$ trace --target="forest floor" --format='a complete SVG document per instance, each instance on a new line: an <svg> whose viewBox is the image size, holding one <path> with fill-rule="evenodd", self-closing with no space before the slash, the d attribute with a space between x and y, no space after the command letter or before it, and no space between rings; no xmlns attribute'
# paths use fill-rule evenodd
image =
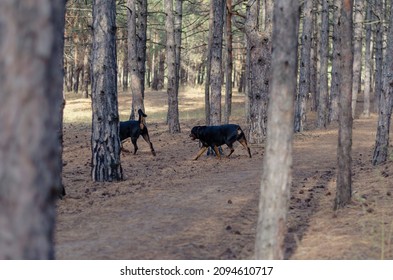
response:
<svg viewBox="0 0 393 280"><path fill-rule="evenodd" d="M91 107L89 99L82 99L72 94L68 95L64 118L64 155L63 179L67 194L64 199L58 201L57 216L57 227L55 237L56 259L253 259L260 183L264 150L264 145L250 145L253 157L249 158L244 148L239 144L235 144L235 151L229 159L201 156L198 161L191 160L199 149L198 143L188 137L191 127L204 124L204 94L195 92L180 93L181 134L169 135L165 121L167 97L166 92L147 92L145 98L147 124L151 140L157 153L156 157L151 155L148 145L140 138L138 142L139 149L136 155L122 152L121 156L124 175L124 181L112 183L93 183L90 176L91 153L90 146L91 124ZM333 211L333 201L335 196L337 131L337 125L321 130L310 127L306 132L294 135L293 166L293 178L288 219L288 233L286 237L286 259L393 259L393 168L392 161L377 167L371 166L371 160L376 130L376 115L368 119L355 119L353 134L353 199L351 204L338 211ZM233 121L245 128L243 96L236 94L234 98ZM122 120L127 120L130 106L130 95L119 95L119 108ZM129 150L133 149L128 140L123 146Z"/></svg>

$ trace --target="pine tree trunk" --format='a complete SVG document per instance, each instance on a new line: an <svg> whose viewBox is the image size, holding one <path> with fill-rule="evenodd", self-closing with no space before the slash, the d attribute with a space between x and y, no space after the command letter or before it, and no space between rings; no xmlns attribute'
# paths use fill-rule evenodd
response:
<svg viewBox="0 0 393 280"><path fill-rule="evenodd" d="M84 72L83 79L83 97L85 98L89 98L89 86L91 83L91 79L90 75L91 75L90 63L90 59L88 59L92 56L90 55L91 47L87 48L85 48L84 53L83 72Z"/></svg>
<svg viewBox="0 0 393 280"><path fill-rule="evenodd" d="M263 171L261 185L255 252L256 259L284 259L284 240L287 232L286 227L289 197L292 178L292 147L294 112L294 94L296 90L297 70L297 26L299 5L298 1L276 0L274 7L274 25L272 44L275 46L272 59L272 74L266 147L266 152L264 156Z"/></svg>
<svg viewBox="0 0 393 280"><path fill-rule="evenodd" d="M210 108L210 121L211 125L221 125L221 101L222 79L222 56L223 34L223 24L225 4L225 0L213 0L213 28L212 39L211 62L211 76L210 89L211 93Z"/></svg>
<svg viewBox="0 0 393 280"><path fill-rule="evenodd" d="M168 128L170 133L180 133L179 113L178 108L178 93L176 89L176 51L175 40L174 27L173 4L173 0L165 0L164 5L165 3L166 21L166 26L167 38L166 47L167 55L166 59L167 65L167 73L168 79L167 83L168 105L168 114L167 118L168 122Z"/></svg>
<svg viewBox="0 0 393 280"><path fill-rule="evenodd" d="M176 91L176 95L178 96L181 77L181 46L182 42L181 38L182 34L182 17L183 1L181 0L176 0L175 2L175 6L174 27L175 44L176 54L175 60L176 70L176 85L175 87Z"/></svg>
<svg viewBox="0 0 393 280"><path fill-rule="evenodd" d="M152 73L153 77L152 78L152 82L151 86L152 90L158 90L159 76L159 54L160 54L158 46L156 45L157 43L157 32L155 31L153 31L153 44L152 63Z"/></svg>
<svg viewBox="0 0 393 280"><path fill-rule="evenodd" d="M371 117L370 116L370 107L371 85L371 70L372 66L371 45L371 25L366 23L365 27L366 31L365 42L365 54L364 73L365 71L364 78L364 101L363 116L367 118ZM370 22L371 20L371 14L372 6L370 2L367 2L366 18L366 22Z"/></svg>
<svg viewBox="0 0 393 280"><path fill-rule="evenodd" d="M93 113L92 124L92 179L95 181L121 181L123 177L120 159L119 120L117 97L117 76L116 43L115 0L93 0L93 38L92 61L92 109Z"/></svg>
<svg viewBox="0 0 393 280"><path fill-rule="evenodd" d="M328 65L329 43L329 0L322 0L322 13L320 49L320 83L319 90L318 115L317 126L321 128L324 127L326 128L328 119Z"/></svg>
<svg viewBox="0 0 393 280"><path fill-rule="evenodd" d="M382 8L382 0L375 0L375 9L374 13L376 22L377 21L375 33L375 77L375 101L374 103L376 110L379 110L379 103L380 97L382 90L382 82L383 60L383 20L384 20Z"/></svg>
<svg viewBox="0 0 393 280"><path fill-rule="evenodd" d="M295 118L295 132L302 132L306 123L306 98L310 91L310 81L311 59L311 50L312 28L312 20L313 0L305 0L304 4L303 15L303 30L301 39L302 43L300 62L299 79L299 91L297 97L296 103Z"/></svg>
<svg viewBox="0 0 393 280"><path fill-rule="evenodd" d="M329 105L329 123L336 121L338 121L338 117L339 113L338 105L340 82L340 61L341 63L340 48L341 38L340 32L339 21L341 12L342 0L334 0L333 4L335 8L333 18L333 35L332 42L333 40L332 62L330 94Z"/></svg>
<svg viewBox="0 0 393 280"><path fill-rule="evenodd" d="M383 163L387 161L389 155L388 151L389 147L389 136L391 119L393 100L393 17L390 17L389 24L389 29L387 37L388 40L383 72L383 83L382 92L380 96L379 103L378 125L375 145L372 162L375 166L376 165ZM390 9L393 16L393 1L390 1L391 5Z"/></svg>
<svg viewBox="0 0 393 280"><path fill-rule="evenodd" d="M226 36L227 56L225 72L226 82L225 106L224 119L224 123L228 124L231 115L232 97L232 85L233 57L232 42L233 44L232 33L232 0L227 0L226 7Z"/></svg>
<svg viewBox="0 0 393 280"><path fill-rule="evenodd" d="M158 81L157 90L162 90L164 86L165 68L165 52L163 51L161 51L159 55L159 62L158 77Z"/></svg>
<svg viewBox="0 0 393 280"><path fill-rule="evenodd" d="M210 95L211 73L211 69L213 41L213 19L214 15L213 12L214 2L210 1L209 23L208 44L206 52L206 72L205 70L202 76L202 77L206 77L205 80L205 122L206 126L211 124L210 113L211 110L210 105L211 107L210 100L211 100ZM205 69L205 67L202 68Z"/></svg>
<svg viewBox="0 0 393 280"><path fill-rule="evenodd" d="M137 10L137 24L136 28L137 38L137 45L136 43L137 51L136 49L137 55L137 61L138 65L140 82L141 86L142 94L142 99L144 99L145 87L146 60L147 27L148 5L147 0L138 0L136 8ZM133 111L136 113L138 111Z"/></svg>
<svg viewBox="0 0 393 280"><path fill-rule="evenodd" d="M360 82L361 80L362 55L362 45L363 37L362 33L363 29L363 23L364 19L363 15L364 9L364 0L354 0L355 9L354 28L354 52L353 75L352 98L352 115L355 119L356 106L358 94L360 92L361 88Z"/></svg>
<svg viewBox="0 0 393 280"><path fill-rule="evenodd" d="M353 55L352 50L353 46L352 39L342 40L340 44L341 64L340 70L341 74L340 84L339 107L339 130L337 156L337 163L338 165L337 172L336 195L334 205L335 210L343 207L350 202L352 193L352 159L351 155L352 147L352 112L351 108L352 94L353 64ZM342 0L340 27L341 29L340 33L343 38L352 38L352 0Z"/></svg>
<svg viewBox="0 0 393 280"><path fill-rule="evenodd" d="M310 82L311 104L311 111L317 111L318 106L319 92L318 88L319 83L318 68L318 64L319 42L319 34L318 15L319 5L320 7L319 1L313 1L313 7L314 11L312 16L313 18L313 31L312 40L311 57Z"/></svg>
<svg viewBox="0 0 393 280"><path fill-rule="evenodd" d="M123 36L124 40L123 45L123 49L124 57L122 61L123 63L123 67L122 84L123 92L125 92L127 91L129 86L128 82L129 76L129 68L128 49L128 36L127 29L124 29L123 32Z"/></svg>
<svg viewBox="0 0 393 280"><path fill-rule="evenodd" d="M139 29L141 24L138 22L142 20L138 18L139 13L138 9L137 0L127 0L128 10L128 50L130 77L130 83L132 94L132 103L131 108L130 119L135 119L138 115L137 111L141 109L145 112L144 105L144 72L143 73L140 71L144 71L144 67L143 68L138 60L144 58L142 54L144 50L139 48L143 48L141 41L143 39L138 36L143 36ZM145 60L142 61L145 63Z"/></svg>
<svg viewBox="0 0 393 280"><path fill-rule="evenodd" d="M0 55L0 131L0 259L54 259L55 201L61 179L61 127L63 76L62 62L63 58L63 42L65 1L34 0L28 1L2 0L0 4L0 24L1 28Z"/></svg>
<svg viewBox="0 0 393 280"><path fill-rule="evenodd" d="M247 86L247 118L249 134L249 143L262 143L266 135L268 97L269 89L271 58L271 30L272 26L271 17L272 13L271 6L271 0L266 1L265 6L265 30L262 32L258 30L259 1L249 0L249 9L246 16L245 29L247 40L248 65Z"/></svg>

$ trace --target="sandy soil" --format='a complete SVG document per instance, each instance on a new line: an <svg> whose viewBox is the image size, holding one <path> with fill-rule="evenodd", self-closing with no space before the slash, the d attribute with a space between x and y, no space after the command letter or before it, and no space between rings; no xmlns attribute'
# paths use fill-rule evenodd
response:
<svg viewBox="0 0 393 280"><path fill-rule="evenodd" d="M122 152L122 164L125 181L113 183L93 183L90 177L90 123L82 120L67 122L72 114L90 113L89 101L76 99L67 102L64 130L64 171L63 178L67 193L66 197L58 203L56 238L56 258L61 259L252 259L253 253L260 180L264 150L263 145L251 145L252 159L248 157L244 148L238 143L231 157L219 160L210 156L203 156L197 161L191 161L199 149L198 143L189 139L188 135L192 126L203 124L203 112L198 116L195 100L203 103L203 95L181 98L182 122L180 134L170 135L163 120L166 96L161 93L146 94L146 114L153 113L147 119L150 136L157 153L156 157L152 156L148 146L141 137L138 142L139 149L137 155ZM312 130L295 135L294 148L293 183L291 193L286 242L286 259L393 259L393 206L392 162L375 168L370 163L375 137L376 116L369 119L357 119L354 124L353 157L353 202L344 209L334 212L332 208L335 195L337 130L334 126L326 130ZM126 116L129 106L128 96L120 96L120 109ZM238 117L232 121L245 127L244 120ZM127 142L125 148L132 151L131 143ZM233 99L241 105L242 96Z"/></svg>

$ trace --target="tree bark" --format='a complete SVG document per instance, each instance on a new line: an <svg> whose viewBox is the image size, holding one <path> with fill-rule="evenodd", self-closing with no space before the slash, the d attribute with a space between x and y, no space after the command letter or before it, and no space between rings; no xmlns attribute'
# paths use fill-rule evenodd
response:
<svg viewBox="0 0 393 280"><path fill-rule="evenodd" d="M165 0L166 22L166 26L165 24L167 35L166 47L167 55L166 59L167 63L167 73L168 79L167 83L168 105L168 114L167 118L168 122L168 128L170 133L180 133L179 113L178 108L178 93L176 89L176 50L174 28L173 4L173 0Z"/></svg>
<svg viewBox="0 0 393 280"><path fill-rule="evenodd" d="M225 4L225 0L213 0L213 28L212 39L211 62L211 79L210 88L211 92L210 109L210 121L211 125L221 125L221 101L222 79L222 56L223 34L223 24Z"/></svg>
<svg viewBox="0 0 393 280"><path fill-rule="evenodd" d="M272 43L275 47L272 56L272 74L269 109L268 126L266 144L266 151L264 158L260 197L255 253L256 259L284 259L284 239L287 231L286 226L289 196L292 177L292 147L294 112L294 93L296 89L297 71L297 26L299 5L298 1L276 0L274 7L274 18Z"/></svg>
<svg viewBox="0 0 393 280"><path fill-rule="evenodd" d="M383 72L383 83L382 92L379 98L378 123L376 139L372 162L375 166L376 165L386 162L388 158L389 140L389 136L391 119L393 100L393 17L390 17L389 25L389 29L387 37L388 40ZM393 1L390 1L391 5L390 8L392 14L393 10Z"/></svg>
<svg viewBox="0 0 393 280"><path fill-rule="evenodd" d="M337 161L338 167L337 172L336 195L334 205L335 210L343 207L350 202L352 193L352 159L351 155L352 147L352 112L351 108L352 94L353 64L353 54L352 50L353 46L352 39L352 7L353 5L352 0L342 0L341 17L340 25L342 38L348 38L345 40L341 40L341 65L340 70L341 74L339 102L339 133L338 140Z"/></svg>
<svg viewBox="0 0 393 280"><path fill-rule="evenodd" d="M364 73L365 71L364 78L364 101L363 116L367 118L371 117L370 116L370 107L371 85L371 70L372 66L371 39L372 32L371 31L371 25L366 23L365 27L366 31L365 42L365 54ZM372 5L369 0L367 3L366 16L366 22L370 22L372 18L371 15Z"/></svg>
<svg viewBox="0 0 393 280"><path fill-rule="evenodd" d="M341 12L342 0L334 0L333 4L334 8L333 21L333 33L332 44L333 48L332 55L332 68L330 92L329 107L329 123L336 121L338 121L339 110L338 108L339 104L338 98L339 100L340 78L340 64L341 60L340 49L341 38L340 31L340 18Z"/></svg>
<svg viewBox="0 0 393 280"><path fill-rule="evenodd" d="M302 44L300 61L299 80L299 90L296 101L295 120L295 132L302 132L306 123L306 106L307 96L310 91L310 81L311 59L311 50L312 28L312 20L313 0L305 0L304 4L303 13L303 28L301 40Z"/></svg>
<svg viewBox="0 0 393 280"><path fill-rule="evenodd" d="M354 29L354 43L353 74L352 97L352 117L355 118L356 106L358 94L362 88L360 83L361 79L362 55L362 48L363 34L362 36L363 28L363 23L364 19L363 15L364 9L364 0L355 0L354 3L355 8Z"/></svg>
<svg viewBox="0 0 393 280"><path fill-rule="evenodd" d="M249 134L249 143L262 143L266 135L267 123L267 110L269 94L270 71L271 61L271 42L272 18L271 0L266 1L265 6L265 29L262 33L258 28L259 14L259 1L250 0L246 17L245 28L247 39L247 59L248 63L247 80L247 99L248 104L247 113L247 118Z"/></svg>
<svg viewBox="0 0 393 280"><path fill-rule="evenodd" d="M313 20L313 32L312 39L311 58L310 81L311 105L311 111L317 111L318 106L319 92L318 88L319 88L318 64L319 42L319 37L320 31L319 33L318 15L319 5L320 7L319 1L313 1L313 7L314 11L312 16Z"/></svg>
<svg viewBox="0 0 393 280"><path fill-rule="evenodd" d="M182 39L181 41L182 35L182 20L183 0L176 0L175 2L175 6L174 27L175 44L176 54L175 58L176 72L176 84L175 86L176 92L177 97L179 93L180 80L181 74L181 53Z"/></svg>
<svg viewBox="0 0 393 280"><path fill-rule="evenodd" d="M329 43L329 0L322 0L322 13L320 49L320 78L319 95L318 110L317 108L318 115L317 126L320 128L326 128L328 119L328 65Z"/></svg>
<svg viewBox="0 0 393 280"><path fill-rule="evenodd" d="M224 123L228 124L231 115L232 99L232 84L233 62L233 49L232 23L232 0L227 0L226 7L226 38L227 56L225 72L226 82L225 106L224 119Z"/></svg>
<svg viewBox="0 0 393 280"><path fill-rule="evenodd" d="M126 92L128 89L129 85L128 80L129 82L129 68L128 49L128 33L126 28L124 29L123 30L123 36L124 40L123 45L123 49L124 57L122 61L123 65L122 86L123 92Z"/></svg>
<svg viewBox="0 0 393 280"><path fill-rule="evenodd" d="M211 124L210 115L211 108L210 107L210 95L211 73L211 63L213 40L213 17L214 17L213 13L214 1L210 1L209 23L208 44L206 52L206 72L203 76L201 77L206 76L205 81L205 121L206 125L210 125ZM205 67L202 66L202 69L205 69Z"/></svg>
<svg viewBox="0 0 393 280"><path fill-rule="evenodd" d="M93 114L92 121L92 179L95 181L117 181L122 180L123 176L120 159L119 119L117 97L117 74L116 43L115 0L93 0L93 39L92 62L92 110Z"/></svg>
<svg viewBox="0 0 393 280"><path fill-rule="evenodd" d="M379 110L379 103L380 97L382 90L382 82L383 60L383 20L384 20L382 8L382 0L376 0L374 3L375 8L374 11L374 18L377 22L375 30L375 88L375 100L374 104L376 110Z"/></svg>
<svg viewBox="0 0 393 280"><path fill-rule="evenodd" d="M34 0L28 1L2 0L0 4L0 24L1 28L0 57L0 186L0 259L54 259L55 198L61 183L61 117L63 101L63 71L62 66L65 1Z"/></svg>
<svg viewBox="0 0 393 280"><path fill-rule="evenodd" d="M83 74L84 72L83 79L83 97L85 98L89 98L89 87L91 83L91 78L90 59L91 55L90 53L91 49L91 45L89 43L89 47L86 47L84 51Z"/></svg>
<svg viewBox="0 0 393 280"><path fill-rule="evenodd" d="M147 18L147 12L144 5L145 0L140 0L141 4L138 0L127 0L128 12L128 50L130 77L130 83L132 94L132 101L130 119L135 119L138 115L138 110L141 109L145 112L144 103L144 77L145 71L146 49L146 24L144 14Z"/></svg>

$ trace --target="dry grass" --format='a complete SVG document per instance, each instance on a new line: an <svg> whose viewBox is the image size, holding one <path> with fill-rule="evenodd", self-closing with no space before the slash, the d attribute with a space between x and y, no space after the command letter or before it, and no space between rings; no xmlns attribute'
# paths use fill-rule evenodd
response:
<svg viewBox="0 0 393 280"><path fill-rule="evenodd" d="M188 88L183 90L179 94L179 112L181 121L200 120L205 120L204 105L204 93L199 89ZM67 105L64 111L64 123L91 123L92 114L91 111L91 99L84 99L81 94L67 93L66 95ZM166 121L167 107L167 94L165 91L153 92L146 91L145 96L145 106L150 122L161 123ZM121 120L125 120L129 118L131 103L131 93L120 92L118 98L118 103L120 118ZM234 93L233 96L232 114L236 119L244 115L244 97L242 94ZM224 109L224 102L221 107Z"/></svg>

